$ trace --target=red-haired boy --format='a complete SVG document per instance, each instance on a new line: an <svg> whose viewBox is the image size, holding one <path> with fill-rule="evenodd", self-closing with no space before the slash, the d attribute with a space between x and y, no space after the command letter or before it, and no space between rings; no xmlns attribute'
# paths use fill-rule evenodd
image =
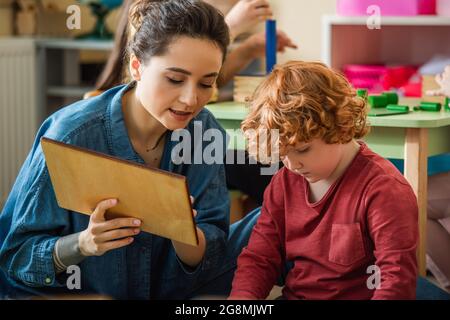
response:
<svg viewBox="0 0 450 320"><path fill-rule="evenodd" d="M360 139L368 132L366 102L358 97L344 77L320 63L290 62L276 68L260 86L251 101L251 112L241 126L251 146L258 143L258 135L250 134L268 129L270 142L270 130L278 130L279 136L277 145L284 167L273 178L265 192L261 215L253 231L248 244L239 257L230 299L265 299L288 261L293 264L287 275L282 296L287 299L414 299L417 273L416 250L418 239L418 211L416 198L409 184L391 163L369 149ZM258 148L266 148L266 155L272 155L273 145L259 143Z"/></svg>

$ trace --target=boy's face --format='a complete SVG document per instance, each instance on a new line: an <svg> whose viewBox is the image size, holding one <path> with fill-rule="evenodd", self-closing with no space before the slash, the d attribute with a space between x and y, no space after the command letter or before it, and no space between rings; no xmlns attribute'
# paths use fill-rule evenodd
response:
<svg viewBox="0 0 450 320"><path fill-rule="evenodd" d="M343 144L327 144L321 139L314 139L309 142L300 142L293 146L287 146L285 156L280 157L285 167L291 171L302 176L310 183L312 183L329 178L335 170L342 158L343 150Z"/></svg>

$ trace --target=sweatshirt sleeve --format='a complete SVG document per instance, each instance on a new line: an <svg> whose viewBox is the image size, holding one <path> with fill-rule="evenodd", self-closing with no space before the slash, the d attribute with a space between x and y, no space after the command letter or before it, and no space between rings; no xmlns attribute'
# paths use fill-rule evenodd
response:
<svg viewBox="0 0 450 320"><path fill-rule="evenodd" d="M275 176L271 183L265 192L263 206L261 210L261 214L250 237L248 245L242 252L238 259L238 266L233 280L232 289L229 299L243 298L250 299L265 299L276 282L276 280L281 273L285 258L284 237L284 210L282 202L282 195L276 192L277 189Z"/></svg>
<svg viewBox="0 0 450 320"><path fill-rule="evenodd" d="M415 299L416 291L417 268L416 253L418 238L418 209L416 197L408 183L399 181L390 177L380 176L369 186L366 198L366 204L368 208L367 220L369 232L374 244L375 264L380 272L380 285L375 291L372 299Z"/></svg>

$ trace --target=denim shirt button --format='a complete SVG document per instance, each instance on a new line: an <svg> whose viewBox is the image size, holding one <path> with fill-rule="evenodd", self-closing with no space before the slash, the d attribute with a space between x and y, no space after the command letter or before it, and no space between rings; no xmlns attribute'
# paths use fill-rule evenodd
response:
<svg viewBox="0 0 450 320"><path fill-rule="evenodd" d="M47 285L51 284L52 280L50 277L46 277L48 278L45 278L45 282Z"/></svg>

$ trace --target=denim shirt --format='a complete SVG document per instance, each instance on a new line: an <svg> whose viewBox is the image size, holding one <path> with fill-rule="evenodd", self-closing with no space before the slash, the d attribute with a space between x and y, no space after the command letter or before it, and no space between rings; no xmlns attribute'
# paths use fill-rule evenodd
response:
<svg viewBox="0 0 450 320"><path fill-rule="evenodd" d="M89 222L89 216L63 209L58 206L39 140L46 137L143 164L143 160L134 150L128 136L122 113L122 96L130 88L131 84L110 89L98 97L77 102L58 111L45 120L38 132L31 150L20 171L0 216L0 267L11 285L17 290L33 295L42 295L89 293L101 294L116 299L184 299L203 278L212 273L222 264L227 239L229 222L229 201L223 163L205 164L175 164L171 158L171 151L179 141L171 141L171 131L166 140L160 168L172 172L186 176L190 193L195 199L194 207L197 211L196 224L204 232L206 240L206 251L203 259L196 268L188 268L177 257L170 240L142 231L129 246L107 252L102 256L87 257L79 266L81 271L81 290L68 290L66 282L72 274L56 275L52 255L56 241L61 237L85 230ZM219 129L223 136L223 148L226 148L226 134L208 110L204 109L188 124L187 129L196 140L192 144L191 151L200 146L204 151L206 144L203 139L194 136L194 121L201 121L203 131L212 128Z"/></svg>

